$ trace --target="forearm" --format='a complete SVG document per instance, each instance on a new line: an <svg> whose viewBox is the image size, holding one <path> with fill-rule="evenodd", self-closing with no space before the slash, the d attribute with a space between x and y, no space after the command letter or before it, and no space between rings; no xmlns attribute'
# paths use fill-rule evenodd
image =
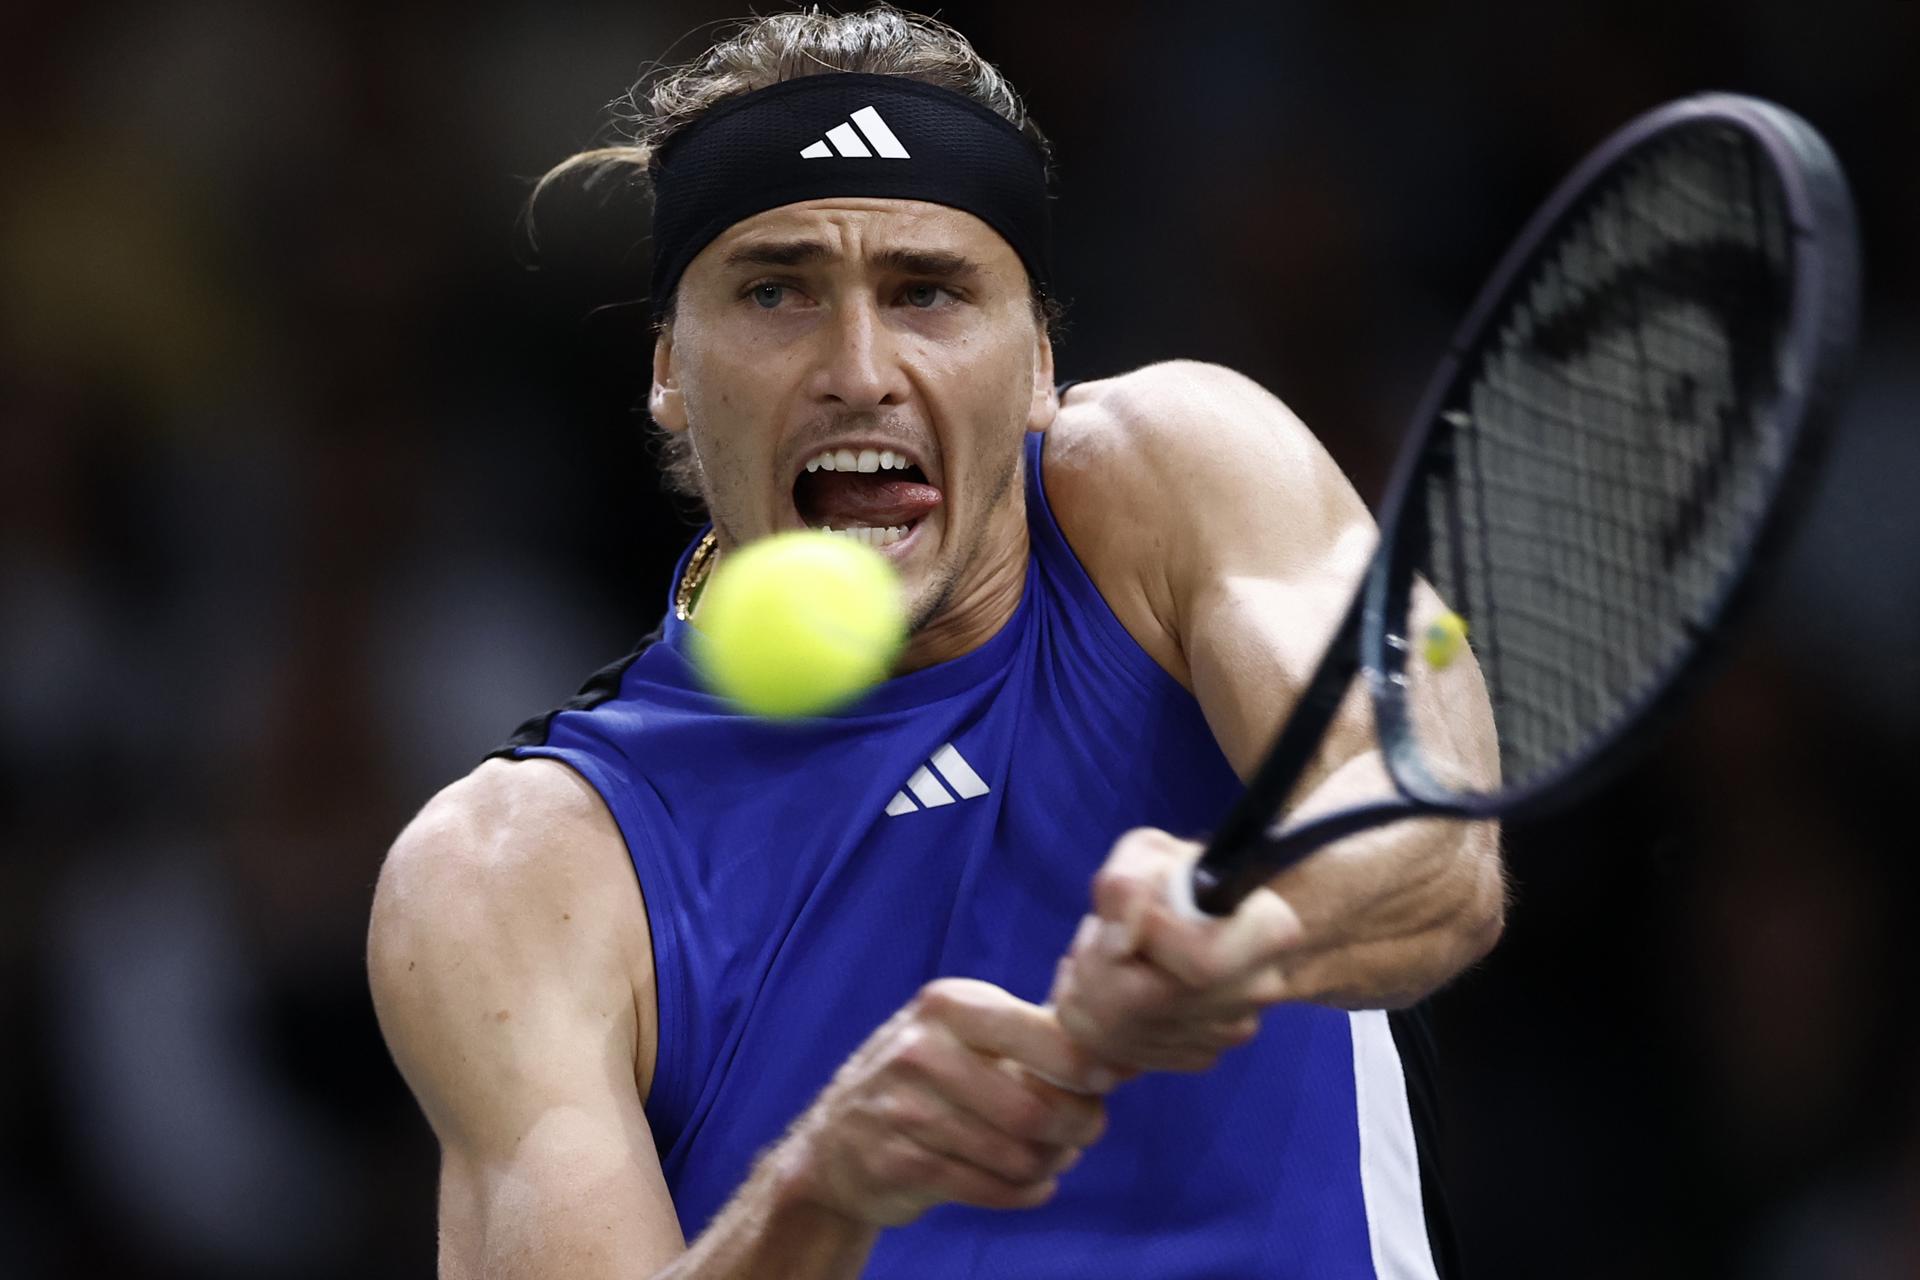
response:
<svg viewBox="0 0 1920 1280"><path fill-rule="evenodd" d="M1504 918L1505 891L1495 824L1423 818L1372 829L1331 845L1277 876L1271 886L1300 914L1307 942L1283 964L1289 998L1347 1008L1403 1007L1429 994L1487 953L1498 938ZM1369 751L1344 762L1295 808L1295 818L1327 812L1383 794L1389 785L1378 753Z"/></svg>
<svg viewBox="0 0 1920 1280"><path fill-rule="evenodd" d="M775 1275L792 1280L852 1280L862 1272L880 1229L830 1210L808 1193L807 1181L788 1147L775 1146L759 1159L746 1183L679 1259L653 1275L653 1280L738 1280Z"/></svg>

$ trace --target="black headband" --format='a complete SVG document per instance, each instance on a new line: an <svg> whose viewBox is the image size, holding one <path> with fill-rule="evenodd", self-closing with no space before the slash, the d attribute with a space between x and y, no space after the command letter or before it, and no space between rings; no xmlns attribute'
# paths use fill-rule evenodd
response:
<svg viewBox="0 0 1920 1280"><path fill-rule="evenodd" d="M670 140L649 167L655 195L651 300L655 318L661 320L684 271L697 254L730 226L756 213L791 203L832 196L866 196L921 200L948 206L976 215L1001 235L1021 258L1035 286L1044 293L1051 274L1045 159L1036 145L1001 116L959 93L901 76L825 73L800 77L724 101Z"/></svg>

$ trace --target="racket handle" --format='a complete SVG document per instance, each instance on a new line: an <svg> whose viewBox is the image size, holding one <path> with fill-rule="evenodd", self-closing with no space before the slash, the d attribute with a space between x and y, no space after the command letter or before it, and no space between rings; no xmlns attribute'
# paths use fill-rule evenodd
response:
<svg viewBox="0 0 1920 1280"><path fill-rule="evenodd" d="M1178 919L1189 921L1197 921L1215 917L1220 914L1206 911L1199 905L1197 891L1204 876L1210 882L1212 876L1199 863L1191 868L1175 868L1167 886L1167 897L1168 905Z"/></svg>

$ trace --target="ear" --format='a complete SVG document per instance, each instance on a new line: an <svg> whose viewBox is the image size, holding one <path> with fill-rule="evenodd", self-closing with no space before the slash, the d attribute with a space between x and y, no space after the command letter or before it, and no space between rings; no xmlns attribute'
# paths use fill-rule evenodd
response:
<svg viewBox="0 0 1920 1280"><path fill-rule="evenodd" d="M649 414L663 430L678 433L687 430L687 419L683 396L678 384L673 357L673 336L670 325L662 328L656 337L652 381L648 401Z"/></svg>
<svg viewBox="0 0 1920 1280"><path fill-rule="evenodd" d="M1059 409L1058 399L1055 390L1055 368L1051 342L1044 325L1037 325L1035 371L1032 397L1027 422L1027 431L1040 433L1050 427Z"/></svg>

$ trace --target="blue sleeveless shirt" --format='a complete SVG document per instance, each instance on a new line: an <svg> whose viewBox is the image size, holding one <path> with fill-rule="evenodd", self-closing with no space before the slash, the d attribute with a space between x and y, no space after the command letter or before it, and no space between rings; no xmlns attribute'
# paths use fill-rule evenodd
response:
<svg viewBox="0 0 1920 1280"><path fill-rule="evenodd" d="M1030 1002L1046 1000L1055 964L1090 905L1090 881L1120 833L1146 824L1193 837L1217 820L1240 790L1193 697L1141 650L1103 600L1055 523L1042 486L1043 436L1029 436L1024 466L1031 549L1021 601L1004 629L968 655L888 681L848 711L792 726L737 715L702 689L688 661L689 625L668 612L661 633L632 657L600 674L571 705L527 725L501 754L564 761L598 790L624 836L643 891L655 955L660 1045L646 1109L684 1233L696 1236L851 1052L924 984L943 975L985 979ZM945 1205L881 1236L864 1275L918 1280L1434 1277L1406 1081L1386 1016L1294 1004L1269 1011L1258 1037L1203 1075L1152 1075L1124 1085L1109 1098L1109 1128L1044 1207L1015 1213Z"/></svg>

